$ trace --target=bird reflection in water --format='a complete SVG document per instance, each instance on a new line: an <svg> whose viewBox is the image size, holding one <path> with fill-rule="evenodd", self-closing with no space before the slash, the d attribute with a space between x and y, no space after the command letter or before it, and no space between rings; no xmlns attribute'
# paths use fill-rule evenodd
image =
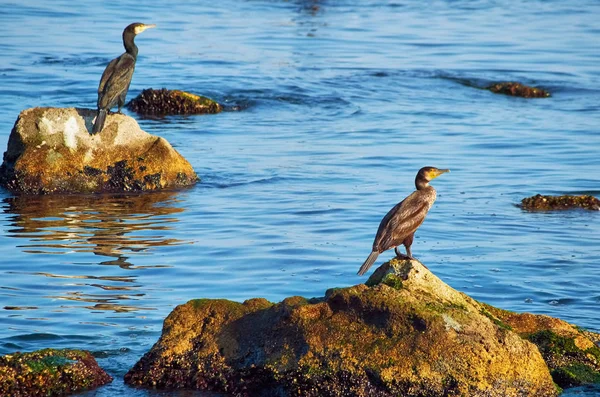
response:
<svg viewBox="0 0 600 397"><path fill-rule="evenodd" d="M170 266L155 264L136 267L132 262L141 255L151 255L158 247L183 244L187 241L167 237L174 224L179 222L178 214L184 211L177 198L177 192L155 192L142 194L66 196L18 196L4 199L3 212L9 214L7 236L27 241L16 246L27 253L46 255L76 254L74 262L56 264L52 272L40 272L38 268L8 272L16 275L30 274L37 277L68 280L66 285L72 286L76 290L64 291L61 287L47 298L63 301L77 301L89 303L86 308L93 311L104 311L127 312L153 309L132 303L143 299L146 287L136 282L137 275L112 275L94 266L79 267L86 264L117 267L126 271ZM89 263L87 253L107 259L102 261ZM89 274L75 274L84 268ZM61 306L60 311L71 307Z"/></svg>

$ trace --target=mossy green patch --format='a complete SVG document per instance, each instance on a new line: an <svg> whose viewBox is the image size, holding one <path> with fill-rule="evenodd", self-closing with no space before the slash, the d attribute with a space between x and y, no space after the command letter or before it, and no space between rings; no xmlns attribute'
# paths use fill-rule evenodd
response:
<svg viewBox="0 0 600 397"><path fill-rule="evenodd" d="M562 387L572 387L587 384L600 383L600 373L594 370L590 366L580 363L558 368L550 372L555 382Z"/></svg>
<svg viewBox="0 0 600 397"><path fill-rule="evenodd" d="M482 314L489 318L492 322L500 328L503 329L508 330L512 330L511 326L505 323L490 313L487 309L483 308L482 307L481 314Z"/></svg>
<svg viewBox="0 0 600 397"><path fill-rule="evenodd" d="M390 274L384 278L383 283L384 284L389 286L397 290L401 290L403 287L403 282L402 278L394 274Z"/></svg>

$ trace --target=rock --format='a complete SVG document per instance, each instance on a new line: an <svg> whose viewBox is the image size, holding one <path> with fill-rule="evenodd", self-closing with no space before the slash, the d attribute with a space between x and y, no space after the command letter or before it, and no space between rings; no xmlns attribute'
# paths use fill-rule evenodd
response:
<svg viewBox="0 0 600 397"><path fill-rule="evenodd" d="M502 94L521 97L528 98L538 98L551 97L550 93L541 88L531 87L522 84L517 82L499 82L491 85L485 88L495 93Z"/></svg>
<svg viewBox="0 0 600 397"><path fill-rule="evenodd" d="M33 108L21 112L9 138L7 150L4 154L4 161L0 169L0 184L14 192L39 194L141 191L180 187L195 184L198 179L192 167L165 139L151 135L140 129L137 123L133 118L120 114L109 114L102 133L90 135L92 122L96 115L95 110L68 108Z"/></svg>
<svg viewBox="0 0 600 397"><path fill-rule="evenodd" d="M0 396L24 397L29 396L64 396L99 387L112 381L112 377L99 367L96 361L89 352L65 349L63 350L45 349L29 353L16 353L0 357Z"/></svg>
<svg viewBox="0 0 600 397"><path fill-rule="evenodd" d="M600 335L581 329L562 320L543 315L536 315L528 313L521 314L494 308L488 305L484 305L492 315L506 324L521 336L537 345L551 372L553 379L560 387L565 388L587 384L600 383L600 349L596 344L600 339Z"/></svg>
<svg viewBox="0 0 600 397"><path fill-rule="evenodd" d="M538 194L535 196L523 199L520 206L523 209L533 211L538 210L542 211L571 209L576 208L581 208L591 210L600 210L600 200L590 195L585 195L575 196L571 195L553 196L545 196Z"/></svg>
<svg viewBox="0 0 600 397"><path fill-rule="evenodd" d="M238 396L473 396L555 396L557 391L544 360L536 347L488 315L484 306L445 284L418 262L391 260L369 280L370 287L363 284L328 291L325 298L307 300L300 297L291 297L276 305L261 298L239 303L223 300L200 299L178 306L165 320L161 338L125 376L126 383L137 386L164 388L189 388L223 392Z"/></svg>
<svg viewBox="0 0 600 397"><path fill-rule="evenodd" d="M169 115L213 114L221 112L223 109L220 104L208 98L192 94L184 91L176 90L168 90L164 88L159 90L150 89L144 90L135 98L127 104L128 109L144 115L164 116Z"/></svg>

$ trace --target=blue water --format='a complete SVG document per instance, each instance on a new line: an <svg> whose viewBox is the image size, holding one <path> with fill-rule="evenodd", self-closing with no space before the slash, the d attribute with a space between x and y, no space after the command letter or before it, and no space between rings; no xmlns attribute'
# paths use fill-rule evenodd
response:
<svg viewBox="0 0 600 397"><path fill-rule="evenodd" d="M423 165L452 169L434 182L439 198L416 236L412 253L447 283L477 299L505 309L548 314L600 333L600 212L527 213L514 206L523 198L536 194L600 194L600 3L593 1L326 1L225 0L220 2L155 1L151 5L132 0L100 1L4 2L0 10L0 150L4 150L19 111L34 106L95 107L98 80L107 62L122 52L121 31L129 22L140 21L159 25L137 37L140 55L128 99L147 87L181 89L211 97L238 110L207 116L144 119L132 114L146 131L167 138L192 164L203 182L184 191L125 196L17 197L0 190L0 354L50 347L74 347L92 350L115 379L114 383L85 396L154 396L163 394L131 389L122 384L122 376L159 337L163 318L177 305L201 297L240 300L260 296L276 302L290 295L322 296L327 288L353 285L365 280L355 274L368 254L381 217L412 190L415 173ZM497 95L474 87L512 79L551 90L553 98L528 100ZM600 388L569 391L570 395L597 396ZM380 256L380 262L393 257L390 251Z"/></svg>

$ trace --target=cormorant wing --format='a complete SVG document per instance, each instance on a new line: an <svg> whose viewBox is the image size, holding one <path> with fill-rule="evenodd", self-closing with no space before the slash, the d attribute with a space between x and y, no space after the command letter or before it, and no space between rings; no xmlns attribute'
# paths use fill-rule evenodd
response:
<svg viewBox="0 0 600 397"><path fill-rule="evenodd" d="M118 62L120 57L113 59L107 66L104 71L101 78L98 89L98 94L102 94L103 91L106 84L110 77L113 73L116 66Z"/></svg>
<svg viewBox="0 0 600 397"><path fill-rule="evenodd" d="M98 107L108 109L115 105L119 96L128 89L131 81L135 66L135 58L126 53L116 59L117 62L112 69L112 72L105 83L103 93L99 93Z"/></svg>
<svg viewBox="0 0 600 397"><path fill-rule="evenodd" d="M396 246L401 245L405 238L413 234L422 223L431 205L419 191L415 191L405 199L390 210L381 221L372 249L381 252Z"/></svg>

